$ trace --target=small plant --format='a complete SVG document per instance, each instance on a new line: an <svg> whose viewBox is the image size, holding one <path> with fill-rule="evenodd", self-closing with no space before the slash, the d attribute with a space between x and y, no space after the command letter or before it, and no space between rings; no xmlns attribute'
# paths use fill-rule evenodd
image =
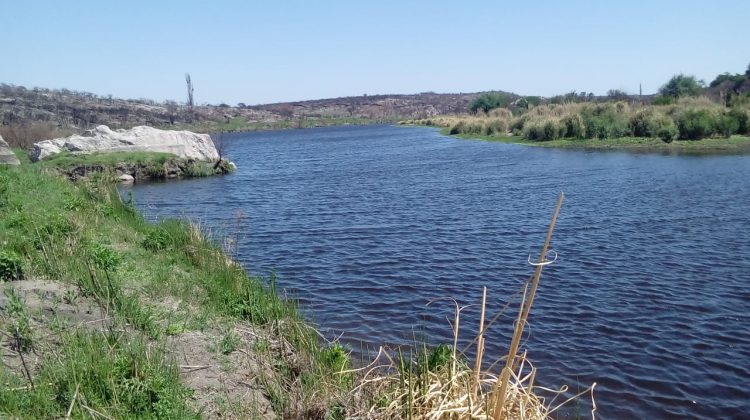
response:
<svg viewBox="0 0 750 420"><path fill-rule="evenodd" d="M148 250L155 251L163 250L167 248L171 242L169 235L164 229L154 228L149 230L146 234L146 238L142 242L142 246Z"/></svg>
<svg viewBox="0 0 750 420"><path fill-rule="evenodd" d="M6 289L4 292L7 302L5 310L12 320L7 327L9 336L14 338L13 346L18 352L29 351L32 347L33 342L31 332L30 317L26 309L25 303L17 293L12 289Z"/></svg>
<svg viewBox="0 0 750 420"><path fill-rule="evenodd" d="M666 143L670 143L676 138L679 133L677 129L674 124L670 124L664 126L659 129L656 136Z"/></svg>
<svg viewBox="0 0 750 420"><path fill-rule="evenodd" d="M110 248L100 244L94 244L91 248L91 255L95 266L105 271L113 271L122 262L122 257L118 252L113 250Z"/></svg>
<svg viewBox="0 0 750 420"><path fill-rule="evenodd" d="M235 351L240 343L240 338L230 329L222 338L219 344L219 349L222 354L227 355Z"/></svg>
<svg viewBox="0 0 750 420"><path fill-rule="evenodd" d="M2 250L0 253L0 281L11 281L23 279L22 260L18 255L9 251Z"/></svg>

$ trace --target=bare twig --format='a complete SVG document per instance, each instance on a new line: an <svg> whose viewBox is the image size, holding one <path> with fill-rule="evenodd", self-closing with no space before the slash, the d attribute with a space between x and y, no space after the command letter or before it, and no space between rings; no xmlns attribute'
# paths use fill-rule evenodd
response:
<svg viewBox="0 0 750 420"><path fill-rule="evenodd" d="M15 328L15 333L16 347L22 363L23 368L25 372L32 389L35 390L35 386L29 369L24 358L20 334L17 325Z"/></svg>

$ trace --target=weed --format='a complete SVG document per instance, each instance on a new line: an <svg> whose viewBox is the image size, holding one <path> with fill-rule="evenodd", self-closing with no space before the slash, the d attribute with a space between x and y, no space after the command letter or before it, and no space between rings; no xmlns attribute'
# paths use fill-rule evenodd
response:
<svg viewBox="0 0 750 420"><path fill-rule="evenodd" d="M219 345L219 349L222 354L227 355L235 351L240 343L240 339L231 329L225 333L220 341Z"/></svg>
<svg viewBox="0 0 750 420"><path fill-rule="evenodd" d="M20 256L10 251L0 250L0 281L8 281L19 280L23 278L22 260Z"/></svg>

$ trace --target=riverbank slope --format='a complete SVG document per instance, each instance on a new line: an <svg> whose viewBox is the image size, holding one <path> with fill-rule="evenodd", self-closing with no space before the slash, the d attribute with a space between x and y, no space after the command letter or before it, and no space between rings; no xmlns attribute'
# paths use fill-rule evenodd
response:
<svg viewBox="0 0 750 420"><path fill-rule="evenodd" d="M272 278L250 278L241 266L229 258L208 234L189 222L170 220L150 225L109 183L93 181L72 183L46 167L25 162L16 167L0 167L0 271L2 294L0 324L3 359L7 363L0 373L0 412L13 418L58 418L83 416L161 418L226 417L247 418L307 417L320 418L337 410L343 392L349 388L351 376L337 374L349 364L342 347L327 343L299 316L294 303L280 298Z"/></svg>

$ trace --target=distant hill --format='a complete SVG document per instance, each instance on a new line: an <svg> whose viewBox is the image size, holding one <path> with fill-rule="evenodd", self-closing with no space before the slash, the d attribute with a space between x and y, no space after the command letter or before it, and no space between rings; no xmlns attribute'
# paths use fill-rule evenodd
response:
<svg viewBox="0 0 750 420"><path fill-rule="evenodd" d="M423 118L441 114L464 113L469 103L478 93L441 94L429 92L407 95L370 95L248 106L241 104L230 106L225 104L196 106L192 108L170 101L161 103L147 99L123 99L64 89L29 88L0 83L0 125L8 127L36 124L46 124L57 129L82 130L101 124L116 128L127 128L138 125L146 125L164 128L187 128L202 131L227 131L257 128L271 128L365 122L392 121L402 118Z"/></svg>

